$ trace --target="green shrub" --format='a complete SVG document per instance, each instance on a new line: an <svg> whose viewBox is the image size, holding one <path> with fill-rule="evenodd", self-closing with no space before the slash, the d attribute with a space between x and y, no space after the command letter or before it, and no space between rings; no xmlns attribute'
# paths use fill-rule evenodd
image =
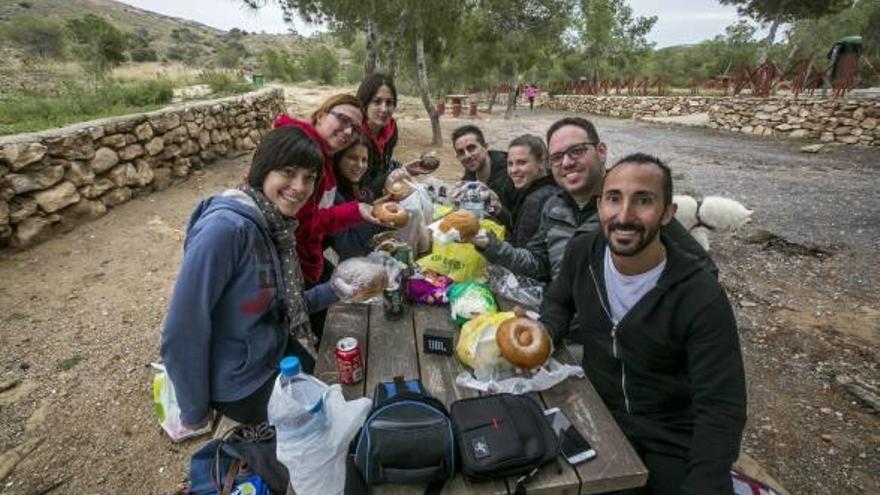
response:
<svg viewBox="0 0 880 495"><path fill-rule="evenodd" d="M251 90L251 85L236 73L213 70L205 70L200 73L199 80L203 84L207 84L211 89L212 93L219 95L236 94L246 92Z"/></svg>
<svg viewBox="0 0 880 495"><path fill-rule="evenodd" d="M96 87L73 81L64 81L50 92L23 91L5 96L0 101L0 135L17 133L62 126L74 123L97 118L152 110L171 102L173 97L173 84L167 80L146 81L148 82L128 83L108 82Z"/></svg>
<svg viewBox="0 0 880 495"><path fill-rule="evenodd" d="M301 63L302 68L305 75L308 79L326 84L331 84L335 82L339 71L339 63L335 53L331 48L322 45L316 48L308 50L303 57Z"/></svg>

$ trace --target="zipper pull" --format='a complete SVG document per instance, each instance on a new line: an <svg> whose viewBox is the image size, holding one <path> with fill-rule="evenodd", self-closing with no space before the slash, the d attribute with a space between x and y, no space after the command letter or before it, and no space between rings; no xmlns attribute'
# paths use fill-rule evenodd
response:
<svg viewBox="0 0 880 495"><path fill-rule="evenodd" d="M514 494L517 495L525 495L526 493L525 485L530 479L536 475L539 469L537 466L528 473L524 475L517 479Z"/></svg>

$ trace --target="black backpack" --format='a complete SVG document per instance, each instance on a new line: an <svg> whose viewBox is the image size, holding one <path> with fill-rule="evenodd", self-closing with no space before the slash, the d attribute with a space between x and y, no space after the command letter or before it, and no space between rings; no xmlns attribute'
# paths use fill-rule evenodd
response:
<svg viewBox="0 0 880 495"><path fill-rule="evenodd" d="M381 383L375 387L373 407L363 426L350 445L345 494L368 493L371 486L388 483L429 484L428 492L439 492L445 482L454 476L456 469L456 450L452 423L444 405L428 393L419 380L405 380L396 376L393 382Z"/></svg>
<svg viewBox="0 0 880 495"><path fill-rule="evenodd" d="M529 396L506 394L507 393L457 400L450 408L459 450L461 469L466 478L473 481L480 481L509 476L521 476L517 481L516 493L524 493L524 484L537 472L539 467L555 459L560 451L559 441L537 402Z"/></svg>

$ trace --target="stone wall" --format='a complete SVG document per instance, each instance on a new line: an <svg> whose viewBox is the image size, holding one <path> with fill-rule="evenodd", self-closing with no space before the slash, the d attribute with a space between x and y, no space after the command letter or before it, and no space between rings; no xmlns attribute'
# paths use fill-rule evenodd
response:
<svg viewBox="0 0 880 495"><path fill-rule="evenodd" d="M674 96L660 97L656 96L596 95L543 95L535 102L541 107L554 110L602 115L614 117L633 118L680 116L707 112L714 99L710 97L696 97Z"/></svg>
<svg viewBox="0 0 880 495"><path fill-rule="evenodd" d="M771 98L678 96L660 97L655 96L549 95L540 97L538 104L544 108L555 110L628 118L663 117L680 116L698 113L708 113L710 127L758 135L791 138L812 138L827 142L835 142L873 146L880 146L880 100L872 98L846 100L822 98L807 98L777 97Z"/></svg>
<svg viewBox="0 0 880 495"><path fill-rule="evenodd" d="M49 131L0 137L0 247L26 247L50 237L54 232L69 230L79 223L103 216L108 210L133 198L166 188L187 177L191 171L227 154L252 150L271 126L272 118L284 109L284 92L274 87L245 95L170 107L155 112L103 119Z"/></svg>
<svg viewBox="0 0 880 495"><path fill-rule="evenodd" d="M780 98L772 99L750 98L719 98L709 108L710 127L758 135L794 138L811 138L826 142L880 146L880 99L847 100L810 98Z"/></svg>

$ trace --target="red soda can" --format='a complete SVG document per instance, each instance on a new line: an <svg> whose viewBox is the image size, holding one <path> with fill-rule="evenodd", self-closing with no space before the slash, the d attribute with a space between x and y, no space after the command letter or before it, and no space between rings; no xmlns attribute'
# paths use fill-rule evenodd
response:
<svg viewBox="0 0 880 495"><path fill-rule="evenodd" d="M347 337L339 340L335 348L336 365L339 376L339 383L346 385L353 385L359 383L363 378L363 369L360 350L357 340L353 337Z"/></svg>

